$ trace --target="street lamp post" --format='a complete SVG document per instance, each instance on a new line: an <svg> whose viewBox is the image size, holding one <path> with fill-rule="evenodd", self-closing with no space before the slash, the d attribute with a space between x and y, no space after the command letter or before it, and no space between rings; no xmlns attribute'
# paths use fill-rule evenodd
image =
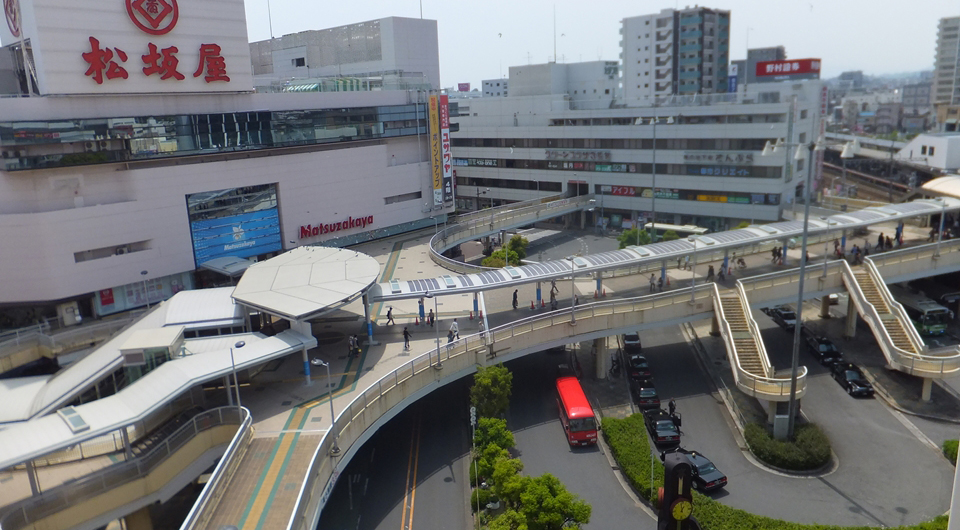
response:
<svg viewBox="0 0 960 530"><path fill-rule="evenodd" d="M490 188L486 188L485 190L481 191L479 185L476 188L476 210L478 211L481 209L479 199L480 201L480 195L486 195L490 190Z"/></svg>
<svg viewBox="0 0 960 530"><path fill-rule="evenodd" d="M239 384L237 372L235 363L234 354L234 348L240 349L245 346L245 341L239 341L234 345L230 347L230 354L232 371L233 375L236 394L236 398L238 414L241 413L241 400L239 390Z"/></svg>
<svg viewBox="0 0 960 530"><path fill-rule="evenodd" d="M691 294L690 303L693 304L695 303L695 280L696 276L695 274L697 263L697 249L696 251L697 243L697 239L694 235L693 240L694 245L694 249L693 258L694 256L691 280Z"/></svg>
<svg viewBox="0 0 960 530"><path fill-rule="evenodd" d="M330 405L331 423L330 428L333 434L333 446L331 449L330 454L335 456L340 453L340 449L338 445L338 437L335 422L335 414L333 402L333 388L330 368L330 364L318 358L311 359L311 364L325 367L327 374L328 400Z"/></svg>
<svg viewBox="0 0 960 530"><path fill-rule="evenodd" d="M938 235L936 245L935 256L940 257L940 246L944 229L945 215L946 201L944 197L940 197L936 199L941 202L942 208L940 219Z"/></svg>
<svg viewBox="0 0 960 530"><path fill-rule="evenodd" d="M574 279L575 275L575 267L574 256L569 256L566 258L571 264L571 324L576 324L575 311L575 301L576 297L575 292L575 283Z"/></svg>
<svg viewBox="0 0 960 530"><path fill-rule="evenodd" d="M435 366L436 370L442 368L439 331L440 323L438 304L438 296L437 296L427 291L423 295L429 299L433 299L435 303L435 311L436 327L435 325L436 340L437 362Z"/></svg>
<svg viewBox="0 0 960 530"><path fill-rule="evenodd" d="M144 295L147 305L148 311L150 307L150 303L148 294L145 281L148 270L144 270L140 272L142 279L142 283L143 287Z"/></svg>

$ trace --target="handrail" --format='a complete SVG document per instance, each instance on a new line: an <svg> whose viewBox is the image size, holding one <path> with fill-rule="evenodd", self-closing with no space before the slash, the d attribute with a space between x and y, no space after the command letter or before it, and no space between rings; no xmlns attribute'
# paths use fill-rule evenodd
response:
<svg viewBox="0 0 960 530"><path fill-rule="evenodd" d="M508 211L520 207L547 203L565 198L564 194L539 198L518 202L506 204L500 206L473 211L457 215L457 220L458 224L489 216L491 212L495 213L501 211ZM469 193L460 197L470 198Z"/></svg>
<svg viewBox="0 0 960 530"><path fill-rule="evenodd" d="M904 331L908 334L908 339L919 354L926 349L925 343L916 328L912 323L903 306L893 298L892 294L886 287L882 277L876 267L868 257L863 263L863 267L878 287L878 291L885 302L896 317L903 325Z"/></svg>
<svg viewBox="0 0 960 530"><path fill-rule="evenodd" d="M219 407L196 415L164 440L161 444L144 454L127 461L112 465L87 475L75 481L61 485L46 491L39 495L24 499L5 507L0 518L0 527L4 530L18 530L71 506L87 501L146 475L187 443L197 434L218 426L234 423L241 423L235 407Z"/></svg>
<svg viewBox="0 0 960 530"><path fill-rule="evenodd" d="M234 436L181 526L180 530L190 530L205 526L213 514L213 509L218 503L224 492L224 487L229 481L240 462L248 444L253 435L252 422L252 417L248 409L242 407L243 415L243 420L235 436Z"/></svg>
<svg viewBox="0 0 960 530"><path fill-rule="evenodd" d="M762 364L764 368L764 376L771 376L774 371L760 334L758 325L753 317L743 285L738 279L735 287L741 303L744 308L745 316L749 328L751 333L754 337L757 344Z"/></svg>

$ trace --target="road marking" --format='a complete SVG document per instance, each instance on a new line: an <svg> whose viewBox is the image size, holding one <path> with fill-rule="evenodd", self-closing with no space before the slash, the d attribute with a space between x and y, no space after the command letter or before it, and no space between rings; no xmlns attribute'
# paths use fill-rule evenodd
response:
<svg viewBox="0 0 960 530"><path fill-rule="evenodd" d="M928 437L911 421L902 413L890 407L883 407L886 409L909 431L922 443L931 448L938 453L941 453L940 448Z"/></svg>

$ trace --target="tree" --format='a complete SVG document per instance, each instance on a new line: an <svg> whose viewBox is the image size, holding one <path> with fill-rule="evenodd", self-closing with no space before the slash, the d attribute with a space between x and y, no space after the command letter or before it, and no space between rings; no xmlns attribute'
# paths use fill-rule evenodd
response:
<svg viewBox="0 0 960 530"><path fill-rule="evenodd" d="M576 527L589 522L592 510L591 506L575 495L569 492L563 484L554 476L548 473L539 477L533 478L528 481L524 490L520 495L520 503L517 509L527 522L527 527L531 530L559 530L563 528Z"/></svg>
<svg viewBox="0 0 960 530"><path fill-rule="evenodd" d="M670 241L679 239L679 237L677 233L673 230L668 230L664 232L663 236L662 241Z"/></svg>
<svg viewBox="0 0 960 530"><path fill-rule="evenodd" d="M476 458L476 474L473 478L475 481L478 476L484 479L491 478L494 472L496 463L502 460L510 460L510 455L507 449L499 447L495 444L490 444L478 449L479 454ZM475 471L471 468L471 472Z"/></svg>
<svg viewBox="0 0 960 530"><path fill-rule="evenodd" d="M506 247L517 254L519 260L525 259L527 255L527 249L529 245L529 241L525 238L518 234L516 234L511 237Z"/></svg>
<svg viewBox="0 0 960 530"><path fill-rule="evenodd" d="M482 417L499 417L507 410L512 389L512 373L502 364L479 368L474 377L474 382L470 390L470 396L471 404L477 408L478 415Z"/></svg>
<svg viewBox="0 0 960 530"><path fill-rule="evenodd" d="M488 257L481 261L481 266L499 268L507 265L520 266L520 259L521 259L515 251L508 249L501 248L493 253Z"/></svg>
<svg viewBox="0 0 960 530"><path fill-rule="evenodd" d="M490 522L488 526L489 530L530 530L523 515L512 509L508 509L502 513Z"/></svg>
<svg viewBox="0 0 960 530"><path fill-rule="evenodd" d="M511 458L499 459L494 462L493 469L491 476L493 493L499 498L504 501L509 505L515 505L519 500L521 494L526 489L529 478L520 474L523 468L523 464L519 459Z"/></svg>
<svg viewBox="0 0 960 530"><path fill-rule="evenodd" d="M650 243L651 239L649 233L645 230L639 231L638 227L632 229L626 230L618 236L619 248L622 249L631 245L645 245ZM639 232L639 244L638 241L638 230Z"/></svg>
<svg viewBox="0 0 960 530"><path fill-rule="evenodd" d="M741 221L735 228L734 226L735 231L737 229L743 229L749 227L750 223L747 221Z"/></svg>
<svg viewBox="0 0 960 530"><path fill-rule="evenodd" d="M510 449L514 447L515 443L513 434L507 427L506 420L500 418L486 417L479 417L477 427L475 434L474 442L477 447L484 447L490 444L495 444L505 449Z"/></svg>

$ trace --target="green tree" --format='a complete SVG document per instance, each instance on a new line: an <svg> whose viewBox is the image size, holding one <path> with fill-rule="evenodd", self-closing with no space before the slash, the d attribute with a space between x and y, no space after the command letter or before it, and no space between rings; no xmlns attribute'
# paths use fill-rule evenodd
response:
<svg viewBox="0 0 960 530"><path fill-rule="evenodd" d="M507 247L509 250L515 252L520 260L526 259L527 254L527 249L529 245L529 241L525 238L518 234L514 234L508 242Z"/></svg>
<svg viewBox="0 0 960 530"><path fill-rule="evenodd" d="M564 485L554 476L548 473L539 477L533 478L528 481L524 490L520 495L520 503L517 509L527 522L527 527L531 530L559 530L572 527L577 528L581 525L589 522L592 510L590 505L568 491Z"/></svg>
<svg viewBox="0 0 960 530"><path fill-rule="evenodd" d="M509 505L515 505L519 500L520 496L525 489L529 478L520 474L523 468L523 464L519 459L511 458L499 459L494 462L493 470L491 476L493 493L499 498L504 501Z"/></svg>
<svg viewBox="0 0 960 530"><path fill-rule="evenodd" d="M619 248L622 249L631 245L645 245L651 243L650 233L645 230L640 230L636 228L623 231L617 238L619 243ZM638 230L639 232L639 244L638 241Z"/></svg>
<svg viewBox="0 0 960 530"><path fill-rule="evenodd" d="M677 233L673 230L668 230L664 232L662 239L664 241L670 241L679 239L679 237Z"/></svg>
<svg viewBox="0 0 960 530"><path fill-rule="evenodd" d="M488 257L481 261L481 266L499 268L507 265L520 266L520 258L516 252L512 250L502 248L492 253L489 257Z"/></svg>
<svg viewBox="0 0 960 530"><path fill-rule="evenodd" d="M748 228L750 224L748 221L741 221L735 228L734 226L735 231L737 229L741 229Z"/></svg>
<svg viewBox="0 0 960 530"><path fill-rule="evenodd" d="M499 417L507 410L512 390L512 373L502 364L479 368L474 376L474 382L470 390L470 404L476 407L478 415L482 417Z"/></svg>
<svg viewBox="0 0 960 530"><path fill-rule="evenodd" d="M474 438L474 442L477 447L483 447L490 444L495 444L505 449L510 449L514 447L515 443L513 434L507 427L507 423L505 419L489 417L479 417L477 427Z"/></svg>
<svg viewBox="0 0 960 530"><path fill-rule="evenodd" d="M512 509L508 509L502 513L490 522L488 526L488 530L529 530L525 518L518 512Z"/></svg>
<svg viewBox="0 0 960 530"><path fill-rule="evenodd" d="M510 460L510 455L507 449L499 447L495 444L491 444L477 449L480 454L476 458L476 475L484 479L490 479L494 472L496 463L502 460Z"/></svg>

